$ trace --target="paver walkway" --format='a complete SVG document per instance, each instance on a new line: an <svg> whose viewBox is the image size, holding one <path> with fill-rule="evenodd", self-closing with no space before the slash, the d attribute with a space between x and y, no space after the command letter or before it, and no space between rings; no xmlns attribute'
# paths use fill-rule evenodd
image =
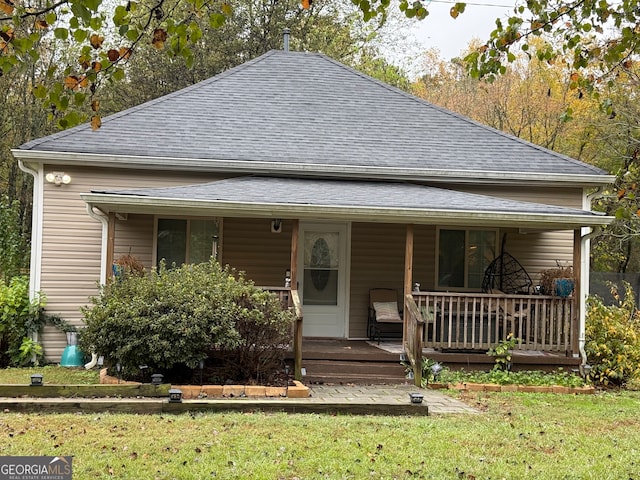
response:
<svg viewBox="0 0 640 480"><path fill-rule="evenodd" d="M417 408L427 406L429 415L436 414L479 413L479 411L460 401L437 390L419 389L411 385L340 385L320 384L311 386L311 397L304 400L312 403L333 404L337 405L352 404L368 405L377 407L384 412L384 406L388 406L391 411L396 406L411 404L409 394L416 391L423 395L423 404L413 406Z"/></svg>

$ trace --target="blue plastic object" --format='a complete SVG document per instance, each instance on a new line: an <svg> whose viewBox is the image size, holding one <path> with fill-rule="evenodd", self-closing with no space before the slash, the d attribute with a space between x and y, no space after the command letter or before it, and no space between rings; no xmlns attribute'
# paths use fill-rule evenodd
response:
<svg viewBox="0 0 640 480"><path fill-rule="evenodd" d="M61 359L60 365L64 367L78 367L84 365L84 356L81 352L76 345L68 345L64 350Z"/></svg>

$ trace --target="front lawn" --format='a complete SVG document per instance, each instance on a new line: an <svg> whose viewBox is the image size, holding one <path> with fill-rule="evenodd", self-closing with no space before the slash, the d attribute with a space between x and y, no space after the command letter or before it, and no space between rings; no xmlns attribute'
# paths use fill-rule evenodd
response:
<svg viewBox="0 0 640 480"><path fill-rule="evenodd" d="M5 385L16 384L29 385L32 374L43 374L43 379L45 384L68 385L95 384L99 384L99 371L95 369L91 370L87 370L82 367L78 368L63 367L52 365L24 368L8 368L0 369L0 384Z"/></svg>
<svg viewBox="0 0 640 480"><path fill-rule="evenodd" d="M630 392L577 395L486 393L467 392L460 394L465 401L482 410L482 414L421 417L349 416L246 413L147 416L114 414L66 414L62 415L5 413L0 415L0 455L74 455L74 478L165 479L196 479L213 478L236 479L407 479L412 478L455 479L599 479L640 478L640 392Z"/></svg>

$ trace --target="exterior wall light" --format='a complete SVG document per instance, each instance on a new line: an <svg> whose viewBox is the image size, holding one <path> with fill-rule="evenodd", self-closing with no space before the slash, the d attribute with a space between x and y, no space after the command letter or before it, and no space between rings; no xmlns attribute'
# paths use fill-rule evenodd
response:
<svg viewBox="0 0 640 480"><path fill-rule="evenodd" d="M173 388L169 390L169 403L181 403L182 401L182 391L179 389Z"/></svg>
<svg viewBox="0 0 640 480"><path fill-rule="evenodd" d="M63 184L69 184L71 181L71 176L62 172L51 172L46 174L45 178L47 182L52 183L57 186L61 186Z"/></svg>
<svg viewBox="0 0 640 480"><path fill-rule="evenodd" d="M41 374L34 374L32 375L31 376L31 381L30 386L43 386L43 375Z"/></svg>

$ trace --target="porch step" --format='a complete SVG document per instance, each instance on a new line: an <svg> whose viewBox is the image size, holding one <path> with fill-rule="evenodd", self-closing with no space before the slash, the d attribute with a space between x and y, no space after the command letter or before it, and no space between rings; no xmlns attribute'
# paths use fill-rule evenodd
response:
<svg viewBox="0 0 640 480"><path fill-rule="evenodd" d="M335 360L313 360L307 359L302 362L307 374L303 378L304 383L337 383L372 384L401 384L407 382L405 375L404 367L398 361L392 362L353 361Z"/></svg>

